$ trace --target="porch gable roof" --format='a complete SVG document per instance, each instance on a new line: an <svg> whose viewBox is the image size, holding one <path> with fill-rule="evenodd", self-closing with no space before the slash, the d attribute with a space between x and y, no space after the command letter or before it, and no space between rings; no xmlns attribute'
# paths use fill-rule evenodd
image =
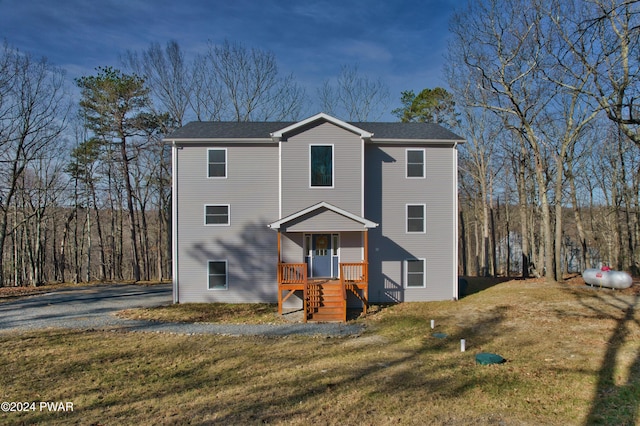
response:
<svg viewBox="0 0 640 426"><path fill-rule="evenodd" d="M374 228L378 226L378 224L374 222L335 206L324 201L321 202L294 213L268 225L272 229L278 230L285 225L309 214L316 214L322 211L328 210L345 217L365 228Z"/></svg>

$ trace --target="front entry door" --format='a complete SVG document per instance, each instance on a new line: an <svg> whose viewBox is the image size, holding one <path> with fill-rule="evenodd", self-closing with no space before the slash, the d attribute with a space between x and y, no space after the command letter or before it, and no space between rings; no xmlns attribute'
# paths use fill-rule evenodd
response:
<svg viewBox="0 0 640 426"><path fill-rule="evenodd" d="M331 234L312 234L312 277L331 277L331 262L332 254L331 239Z"/></svg>

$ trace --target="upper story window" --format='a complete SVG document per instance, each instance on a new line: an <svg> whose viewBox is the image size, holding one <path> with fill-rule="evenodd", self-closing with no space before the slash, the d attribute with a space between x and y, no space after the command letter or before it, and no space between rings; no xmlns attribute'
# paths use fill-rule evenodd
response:
<svg viewBox="0 0 640 426"><path fill-rule="evenodd" d="M310 145L310 187L333 187L334 176L333 159L333 145Z"/></svg>
<svg viewBox="0 0 640 426"><path fill-rule="evenodd" d="M406 178L425 178L425 153L424 149L406 149Z"/></svg>
<svg viewBox="0 0 640 426"><path fill-rule="evenodd" d="M426 233L426 228L425 211L426 209L424 204L415 204L411 205L407 205L406 207L407 233Z"/></svg>
<svg viewBox="0 0 640 426"><path fill-rule="evenodd" d="M207 177L212 178L227 178L227 154L226 149L222 148L211 148L207 150L207 164L208 166Z"/></svg>
<svg viewBox="0 0 640 426"><path fill-rule="evenodd" d="M229 205L205 205L205 225L213 225L224 226L230 224L229 219Z"/></svg>

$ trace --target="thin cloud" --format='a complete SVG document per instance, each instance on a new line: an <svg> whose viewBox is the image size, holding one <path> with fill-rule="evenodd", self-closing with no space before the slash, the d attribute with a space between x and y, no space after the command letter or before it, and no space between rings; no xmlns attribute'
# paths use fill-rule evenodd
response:
<svg viewBox="0 0 640 426"><path fill-rule="evenodd" d="M336 77L342 65L355 65L370 78L379 78L390 86L391 93L399 98L399 91L411 88L419 89L441 84L442 50L445 46L448 20L456 0L396 0L392 2L380 0L294 0L238 0L228 1L186 0L182 2L163 0L103 0L97 1L75 0L0 0L0 40L4 39L12 46L37 57L45 56L54 64L66 69L70 78L92 74L97 66L119 66L119 57L127 50L142 51L154 42L163 45L170 40L176 40L189 58L205 50L208 42L220 43L226 39L273 52L283 73L291 73L313 93L323 80Z"/></svg>

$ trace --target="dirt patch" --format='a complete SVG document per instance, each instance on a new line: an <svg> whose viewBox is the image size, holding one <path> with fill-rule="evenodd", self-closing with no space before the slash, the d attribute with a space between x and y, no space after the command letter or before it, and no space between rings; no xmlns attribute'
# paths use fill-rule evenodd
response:
<svg viewBox="0 0 640 426"><path fill-rule="evenodd" d="M0 298L6 298L19 297L36 294L42 293L46 291L45 289L36 287L0 287Z"/></svg>

